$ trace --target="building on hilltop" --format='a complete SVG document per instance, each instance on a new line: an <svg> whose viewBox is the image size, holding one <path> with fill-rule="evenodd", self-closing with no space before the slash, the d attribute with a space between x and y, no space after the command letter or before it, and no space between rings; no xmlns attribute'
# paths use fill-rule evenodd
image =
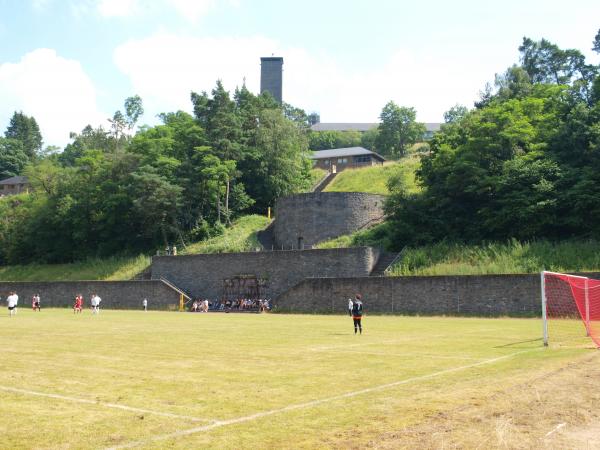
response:
<svg viewBox="0 0 600 450"><path fill-rule="evenodd" d="M311 126L311 131L339 131L343 132L352 131L357 131L362 133L378 127L380 123L317 123ZM442 123L424 123L426 130L425 134L422 138L427 139L431 139L436 132L440 131Z"/></svg>
<svg viewBox="0 0 600 450"><path fill-rule="evenodd" d="M385 158L378 154L362 147L351 147L316 151L309 157L313 160L314 167L321 168L331 172L339 172L349 168L354 168L381 165L385 162Z"/></svg>
<svg viewBox="0 0 600 450"><path fill-rule="evenodd" d="M21 176L15 176L0 181L0 196L15 195L29 190L29 183L27 177Z"/></svg>
<svg viewBox="0 0 600 450"><path fill-rule="evenodd" d="M282 105L282 75L283 57L261 57L261 78L260 93L268 92Z"/></svg>

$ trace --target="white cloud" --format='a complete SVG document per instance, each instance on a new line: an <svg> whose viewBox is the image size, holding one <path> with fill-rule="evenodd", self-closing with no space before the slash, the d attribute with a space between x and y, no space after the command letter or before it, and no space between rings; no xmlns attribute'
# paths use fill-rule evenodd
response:
<svg viewBox="0 0 600 450"><path fill-rule="evenodd" d="M175 9L182 17L191 22L196 22L200 18L212 10L216 5L216 0L167 0L167 3Z"/></svg>
<svg viewBox="0 0 600 450"><path fill-rule="evenodd" d="M239 0L125 0L71 0L71 9L75 16L79 17L94 10L104 18L109 18L118 17L123 18L130 17L142 14L165 14L165 11L173 11L179 15L183 20L194 23L209 13L221 4L226 4L232 7L239 7ZM31 0L35 2L45 3L50 0Z"/></svg>
<svg viewBox="0 0 600 450"><path fill-rule="evenodd" d="M34 11L39 12L45 11L49 4L51 0L31 0L31 4Z"/></svg>
<svg viewBox="0 0 600 450"><path fill-rule="evenodd" d="M215 39L209 38L191 38L181 37L171 34L162 33L145 39L129 41L115 49L114 59L118 68L130 78L134 91L142 97L148 112L157 113L179 109L190 110L190 91L211 90L214 86L217 79L221 79L230 90L241 85L245 76L249 87L258 86L260 69L259 57L276 50L275 42L259 37L246 39L226 38Z"/></svg>
<svg viewBox="0 0 600 450"><path fill-rule="evenodd" d="M130 78L134 91L143 97L149 117L157 113L179 109L190 110L189 91L211 91L217 79L221 79L227 89L232 90L246 79L247 87L257 93L260 85L260 57L273 54L284 57L283 96L285 101L308 111L319 111L322 121L376 122L383 106L391 99L400 105L416 107L420 121L441 121L444 112L457 102L471 106L486 81L493 79L494 73L507 67L511 62L491 58L487 61L474 59L471 53L449 48L442 58L414 52L400 50L374 68L354 63L350 69L343 66L330 54L313 54L302 48L283 47L276 41L262 37L228 38L206 38L184 37L166 33L160 33L144 39L128 41L115 50L114 59L118 68Z"/></svg>
<svg viewBox="0 0 600 450"><path fill-rule="evenodd" d="M54 49L36 49L22 57L18 63L6 63L0 65L0 124L7 124L14 111L22 111L26 114L34 117L40 126L45 145L65 145L69 140L69 132L74 131L78 132L88 124L95 126L105 122L106 115L99 113L96 106L96 91L93 84L82 68L79 62L63 58L57 55Z"/></svg>
<svg viewBox="0 0 600 450"><path fill-rule="evenodd" d="M138 0L99 0L97 7L100 14L104 17L125 17L130 16L134 14L138 11L139 5Z"/></svg>

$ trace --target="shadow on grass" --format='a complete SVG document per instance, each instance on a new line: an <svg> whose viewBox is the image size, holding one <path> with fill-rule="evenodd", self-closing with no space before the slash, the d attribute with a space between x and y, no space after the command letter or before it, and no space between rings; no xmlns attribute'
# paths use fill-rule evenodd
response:
<svg viewBox="0 0 600 450"><path fill-rule="evenodd" d="M541 341L544 339L540 337L535 339L520 341L514 342L499 346L495 346L494 348L504 348L516 346L522 344L530 343L534 342Z"/></svg>

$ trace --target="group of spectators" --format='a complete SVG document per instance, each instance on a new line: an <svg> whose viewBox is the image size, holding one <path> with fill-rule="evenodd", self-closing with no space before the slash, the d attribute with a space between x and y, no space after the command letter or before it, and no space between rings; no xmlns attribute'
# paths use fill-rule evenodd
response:
<svg viewBox="0 0 600 450"><path fill-rule="evenodd" d="M265 312L270 310L271 306L269 299L257 299L241 298L236 300L224 299L211 301L207 299L198 299L193 302L191 308L191 312L208 312L209 310L216 311L252 311Z"/></svg>
<svg viewBox="0 0 600 450"><path fill-rule="evenodd" d="M194 301L191 307L191 312L208 312L211 304L208 299L200 299Z"/></svg>

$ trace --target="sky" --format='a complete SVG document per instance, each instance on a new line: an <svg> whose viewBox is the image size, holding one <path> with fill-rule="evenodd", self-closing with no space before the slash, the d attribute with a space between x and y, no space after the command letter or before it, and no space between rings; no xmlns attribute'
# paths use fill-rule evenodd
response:
<svg viewBox="0 0 600 450"><path fill-rule="evenodd" d="M158 124L157 113L181 110L191 112L190 92L210 92L219 78L230 92L245 82L249 89L258 94L260 83L260 57L273 55L284 57L283 101L320 115L322 122L375 122L387 101L415 108L419 122L442 122L444 112L457 103L471 107L486 83L518 60L518 49L523 37L548 39L563 48L578 48L596 65L600 59L591 49L593 39L600 27L600 1L508 0L499 3L480 0L431 0L424 2L397 0L293 0L0 0L0 132L5 129L14 110L36 117L47 145L66 146L70 132L80 132L87 124L107 126L106 119L123 106L125 98L137 94L143 98L145 113L139 123Z"/></svg>

